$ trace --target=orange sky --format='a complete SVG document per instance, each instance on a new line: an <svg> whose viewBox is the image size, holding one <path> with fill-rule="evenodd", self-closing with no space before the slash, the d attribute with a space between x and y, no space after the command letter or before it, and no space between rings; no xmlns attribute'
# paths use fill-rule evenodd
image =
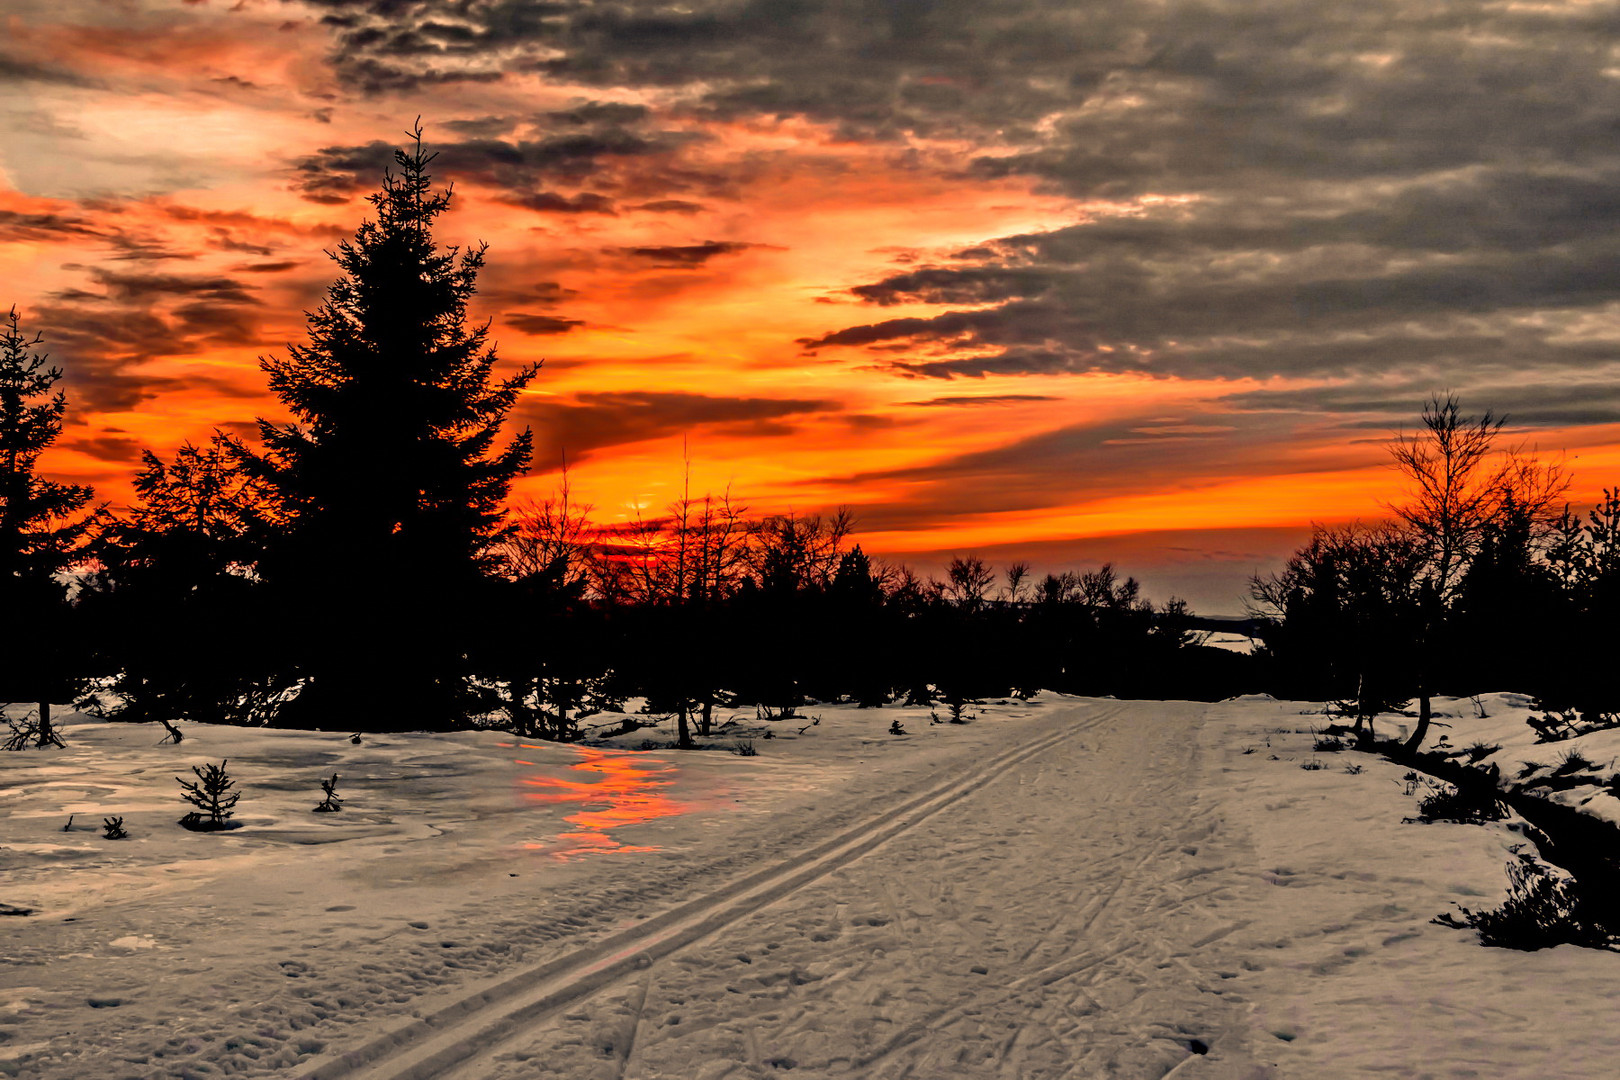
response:
<svg viewBox="0 0 1620 1080"><path fill-rule="evenodd" d="M1304 4L1277 10L1321 55L1271 51L1238 9L1177 28L1144 8L1082 14L1059 5L701 4L680 11L632 1L610 15L583 4L188 2L25 2L8 6L0 48L0 262L6 294L66 372L70 423L45 468L123 502L139 455L278 413L256 361L297 339L335 269L321 252L358 226L389 150L418 113L458 197L440 241L491 245L477 303L509 364L546 361L514 417L536 429L537 466L517 494L543 497L566 454L575 491L607 522L678 495L688 460L693 491L729 489L755 513L854 506L867 549L930 562L973 549L1054 569L1122 555L1158 599L1178 591L1206 611L1238 611L1247 574L1272 568L1311 522L1374 515L1400 492L1382 445L1438 389L1515 416L1524 439L1570 452L1580 500L1620 475L1620 408L1610 356L1620 305L1601 219L1613 206L1610 157L1537 109L1475 110L1465 92L1496 55L1453 60L1448 27L1410 20L1393 4L1359 29ZM1558 47L1564 26L1525 13L1500 28L1545 91L1602 110L1616 95ZM1360 64L1376 43L1395 63Z"/></svg>

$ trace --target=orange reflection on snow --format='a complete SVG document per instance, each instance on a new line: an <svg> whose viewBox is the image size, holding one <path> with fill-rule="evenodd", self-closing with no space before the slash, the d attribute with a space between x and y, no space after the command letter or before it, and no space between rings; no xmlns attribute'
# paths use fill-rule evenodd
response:
<svg viewBox="0 0 1620 1080"><path fill-rule="evenodd" d="M529 802L548 804L578 803L581 809L563 819L577 829L559 834L550 842L525 844L528 849L548 852L560 860L586 854L652 852L660 849L655 846L624 844L609 833L613 830L687 812L691 808L661 791L674 781L660 776L676 772L675 767L643 753L572 747L581 760L569 766L568 770L596 774L595 778L578 780L544 776L525 777L520 783L533 790L522 793Z"/></svg>

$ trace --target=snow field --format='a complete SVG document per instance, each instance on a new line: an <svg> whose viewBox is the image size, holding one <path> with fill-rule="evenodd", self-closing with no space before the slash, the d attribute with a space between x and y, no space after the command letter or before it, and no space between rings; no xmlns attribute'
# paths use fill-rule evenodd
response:
<svg viewBox="0 0 1620 1080"><path fill-rule="evenodd" d="M370 736L354 747L346 735L187 725L181 746L160 745L154 728L69 717L67 750L0 755L0 902L35 912L1 924L10 940L0 962L0 1073L61 1077L277 1075L331 1047L362 1044L383 1020L431 1007L435 996L602 935L782 852L796 851L857 818L869 804L935 782L947 761L972 759L1005 738L997 728L1041 711L1039 706L988 709L982 724L932 726L925 710L844 711L798 736L798 724L738 725L717 746L753 735L762 754L609 752L648 782L596 793L598 752L549 745L521 746L503 732ZM174 779L195 764L226 758L238 780L240 829L213 835L189 833L173 823L184 809ZM347 803L340 814L313 814L321 780L336 771ZM100 817L124 815L129 841L102 840ZM635 747L670 734L644 729L618 741ZM884 732L897 715L914 734L899 739ZM69 812L78 814L72 833L61 830Z"/></svg>
<svg viewBox="0 0 1620 1080"><path fill-rule="evenodd" d="M1509 822L1482 825L1402 824L1416 813L1420 795L1404 794L1404 768L1358 752L1314 753L1315 732L1329 723L1320 710L1301 703L1246 699L1213 706L1203 731L1208 785L1223 793L1223 817L1251 839L1256 878L1271 887L1248 889L1251 924L1234 937L1256 990L1253 1038L1258 1057L1284 1077L1519 1078L1604 1078L1614 1076L1620 1036L1607 1021L1620 956L1568 947L1531 953L1479 947L1475 933L1433 925L1429 920L1459 903L1475 909L1497 905L1506 894L1505 866L1516 849L1534 850ZM1477 737L1467 699L1436 703L1452 742ZM1379 733L1400 733L1403 721L1382 716Z"/></svg>
<svg viewBox="0 0 1620 1080"><path fill-rule="evenodd" d="M672 741L666 729L635 731L594 749L523 743L499 732L372 737L190 726L180 747L156 745L160 730L72 718L66 750L0 755L0 903L35 913L0 918L0 1074L43 1080L243 1076L422 1077L1044 1077L1611 1077L1619 1048L1607 996L1619 957L1566 947L1535 954L1479 948L1473 935L1428 922L1457 903L1490 907L1505 891L1504 865L1524 838L1507 826L1418 825L1398 767L1356 752L1312 753L1324 717L1307 705L1255 698L1218 705L1042 698L985 707L972 725L931 724L926 710L810 707L823 723L736 721L716 745L752 738L760 756L634 748ZM243 792L238 829L211 836L181 830L177 775L226 756ZM1502 759L1543 752L1555 764L1566 745L1533 748L1513 698L1494 696L1480 722L1468 701L1441 703L1436 740L1503 742ZM683 930L669 914L753 875L759 900ZM513 983L551 964L567 992L524 1013ZM596 944L618 963L588 986L565 961ZM339 814L310 813L333 771L346 805ZM414 1018L433 1017L451 1053L435 1059ZM102 840L100 818L123 814L130 841ZM854 846L817 864L813 851L848 832ZM956 797L895 815L906 802L960 787ZM355 1053L382 1040L396 1047L362 1062Z"/></svg>

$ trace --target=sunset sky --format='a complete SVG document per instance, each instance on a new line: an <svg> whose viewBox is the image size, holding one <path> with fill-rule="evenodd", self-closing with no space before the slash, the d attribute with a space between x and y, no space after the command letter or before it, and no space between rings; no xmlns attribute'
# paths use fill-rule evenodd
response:
<svg viewBox="0 0 1620 1080"><path fill-rule="evenodd" d="M418 114L456 200L439 239L490 245L475 312L492 323L504 362L546 361L515 417L536 430L537 464L518 494L544 496L566 454L573 488L606 522L678 495L687 456L694 492L727 488L755 513L852 506L866 549L929 567L967 550L1052 571L1112 559L1160 600L1175 592L1206 612L1238 613L1248 574L1275 568L1312 522L1374 516L1401 491L1383 446L1435 390L1510 414L1518 438L1568 455L1581 501L1620 478L1620 9L1614 3L994 0L617 0L8 0L0 14L0 312L13 303L66 373L70 422L46 469L124 501L140 454L280 415L256 361L298 339L336 269L323 253L360 224L387 161Z"/></svg>

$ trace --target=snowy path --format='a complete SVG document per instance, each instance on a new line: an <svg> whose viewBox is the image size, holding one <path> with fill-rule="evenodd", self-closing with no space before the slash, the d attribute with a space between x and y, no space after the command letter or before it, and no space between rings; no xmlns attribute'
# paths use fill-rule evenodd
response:
<svg viewBox="0 0 1620 1080"><path fill-rule="evenodd" d="M798 1075L1034 1077L1143 1076L1237 1075L1244 1012L1215 969L1216 946L1227 931L1204 902L1223 887L1211 877L1230 866L1211 817L1187 789L1202 708L1180 704L1122 725L1120 706L1062 711L1043 720L1038 735L903 811L854 827L819 856L793 858L765 872L739 905L699 900L692 921L616 934L591 955L525 994L492 993L382 1065L351 1073L337 1062L310 1075L360 1078L713 1077L799 1070Z"/></svg>
<svg viewBox="0 0 1620 1080"><path fill-rule="evenodd" d="M887 808L812 848L756 870L748 876L597 941L591 947L505 978L498 986L482 988L427 1017L308 1071L311 1080L354 1077L358 1080L409 1080L450 1074L484 1076L490 1048L523 1032L528 1025L584 998L601 987L649 967L654 961L731 930L733 925L769 905L791 906L800 891L838 868L909 832L1036 758L1057 753L1079 733L1109 718L1105 712L1079 720L1067 714L1053 719L1036 738L1023 741L914 798Z"/></svg>

